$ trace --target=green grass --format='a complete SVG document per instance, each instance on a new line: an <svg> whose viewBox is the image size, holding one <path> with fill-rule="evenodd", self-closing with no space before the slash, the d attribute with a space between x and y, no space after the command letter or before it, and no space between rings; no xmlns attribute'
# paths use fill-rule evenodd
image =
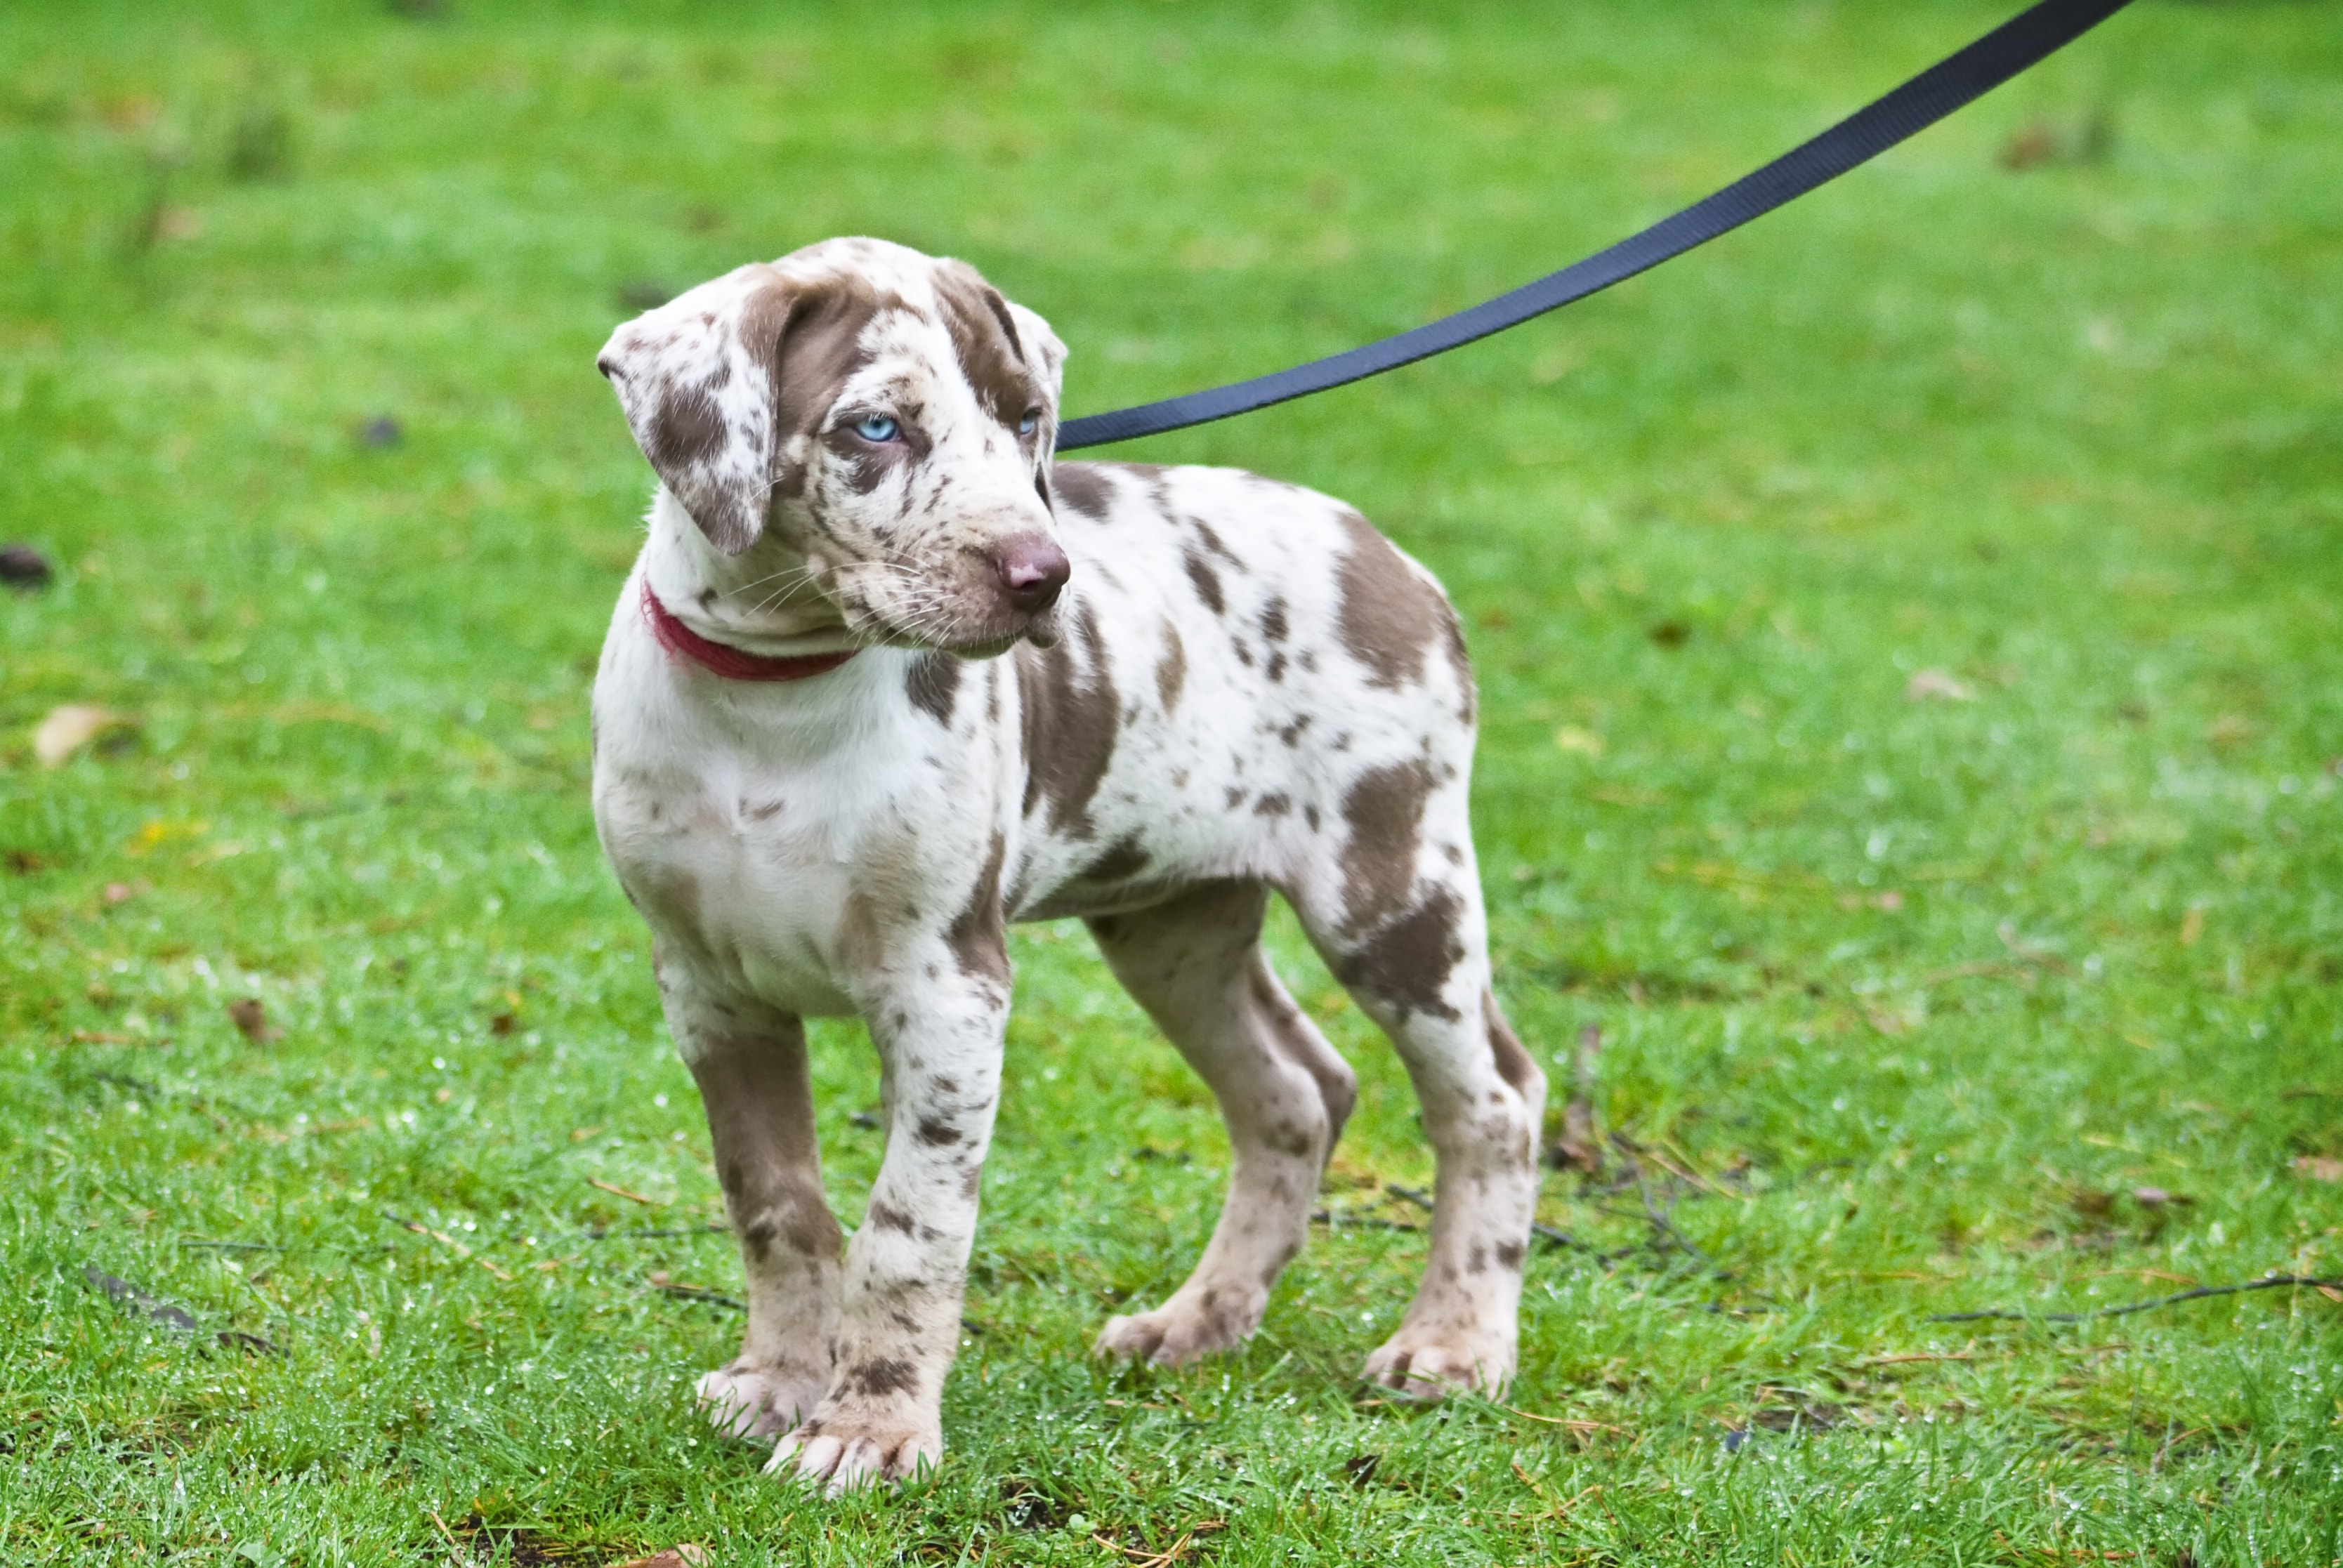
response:
<svg viewBox="0 0 2343 1568"><path fill-rule="evenodd" d="M2061 59L1795 209L1544 324L1392 377L1131 454L1240 463L1352 498L1444 576L1465 614L1485 693L1477 816L1505 1001L1542 1058L1601 1024L1600 1114L1644 1150L1652 1198L1721 1273L1655 1247L1638 1199L1551 1176L1544 1214L1600 1249L1533 1258L1515 1409L1367 1402L1350 1378L1413 1288L1420 1235L1322 1229L1244 1352L1184 1373L1106 1371L1082 1354L1102 1317L1178 1280L1210 1229L1226 1151L1208 1099L1064 924L1018 934L1019 1001L940 1474L894 1494L826 1504L775 1483L689 1410L687 1378L729 1354L738 1320L653 1282L737 1290L697 1103L659 1025L642 931L602 867L588 821L586 688L649 482L592 360L628 286L677 286L832 233L870 232L971 258L1072 344L1070 407L1085 412L1273 367L1427 318L1592 249L1768 156L1993 22L1995 5L949 7L452 6L425 21L348 5L20 6L0 16L0 531L56 558L55 587L0 604L0 1559L350 1564L448 1559L437 1516L478 1553L602 1562L689 1540L736 1563L1119 1562L1094 1536L1196 1562L1753 1563L2328 1564L2343 1560L2343 1306L2283 1289L2083 1324L1931 1322L1959 1309L2087 1309L2273 1271L2343 1274L2343 1192L2305 1158L2343 1156L2343 37L2331 5L2140 4ZM1429 1175L1402 1076L1285 924L1282 966L1366 1084L1327 1201L1403 1221L1379 1186ZM859 1029L816 1030L828 1170L850 1221L878 1161L875 1069ZM109 1304L83 1282L92 1265L284 1348L280 1358L201 1346ZM128 739L44 770L30 729L65 701L136 715ZM247 1042L224 1005L259 996L283 1039ZM1949 672L1974 700L1907 700L1918 670Z"/></svg>

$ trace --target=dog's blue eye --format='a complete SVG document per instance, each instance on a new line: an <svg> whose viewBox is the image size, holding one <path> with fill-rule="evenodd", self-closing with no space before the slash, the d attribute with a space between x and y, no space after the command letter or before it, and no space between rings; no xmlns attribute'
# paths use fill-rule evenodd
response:
<svg viewBox="0 0 2343 1568"><path fill-rule="evenodd" d="M860 419L851 427L858 436L874 443L883 443L894 440L900 433L900 427L893 417L883 415L870 415Z"/></svg>
<svg viewBox="0 0 2343 1568"><path fill-rule="evenodd" d="M1041 416L1039 408L1027 410L1018 425L1018 433L1021 436L1032 434L1038 427Z"/></svg>

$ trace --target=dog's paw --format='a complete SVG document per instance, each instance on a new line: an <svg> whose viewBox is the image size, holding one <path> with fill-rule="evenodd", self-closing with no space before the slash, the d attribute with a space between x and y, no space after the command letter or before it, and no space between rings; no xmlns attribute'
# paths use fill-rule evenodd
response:
<svg viewBox="0 0 2343 1568"><path fill-rule="evenodd" d="M838 1416L810 1419L780 1437L764 1472L822 1484L829 1497L877 1483L898 1483L940 1464L943 1446L940 1425L933 1420Z"/></svg>
<svg viewBox="0 0 2343 1568"><path fill-rule="evenodd" d="M1182 1292L1154 1311L1110 1318L1093 1343L1094 1356L1150 1361L1161 1365L1177 1366L1239 1343L1259 1324L1266 1292L1260 1302L1228 1300L1230 1293L1212 1290L1192 1301Z"/></svg>
<svg viewBox="0 0 2343 1568"><path fill-rule="evenodd" d="M1500 1397L1512 1381L1515 1364L1515 1346L1510 1337L1451 1331L1443 1334L1403 1329L1368 1357L1362 1374L1368 1382L1412 1400L1433 1401L1458 1392L1479 1392L1492 1398Z"/></svg>
<svg viewBox="0 0 2343 1568"><path fill-rule="evenodd" d="M717 1429L725 1435L739 1438L768 1436L788 1431L813 1412L825 1392L826 1376L756 1366L745 1360L739 1360L702 1376L696 1384L696 1397Z"/></svg>

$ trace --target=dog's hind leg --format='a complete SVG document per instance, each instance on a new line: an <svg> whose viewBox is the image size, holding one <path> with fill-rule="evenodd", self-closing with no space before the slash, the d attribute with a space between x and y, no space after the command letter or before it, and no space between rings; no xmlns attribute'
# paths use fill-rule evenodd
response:
<svg viewBox="0 0 2343 1568"><path fill-rule="evenodd" d="M674 964L659 964L661 994L673 1038L699 1087L711 1134L715 1166L743 1260L749 1321L739 1356L699 1379L698 1393L718 1428L738 1437L786 1432L814 1409L830 1382L840 1306L842 1231L827 1207L820 1173L802 1023L797 1016L705 992Z"/></svg>
<svg viewBox="0 0 2343 1568"><path fill-rule="evenodd" d="M1229 1196L1203 1255L1188 1282L1155 1310L1111 1319L1097 1340L1097 1352L1176 1364L1234 1343L1257 1328L1279 1272L1302 1246L1319 1177L1356 1093L1352 1071L1297 1009L1268 968L1258 945L1267 891L1258 884L1222 882L1141 912L1093 919L1089 924L1111 969L1217 1095L1234 1157Z"/></svg>
<svg viewBox="0 0 2343 1568"><path fill-rule="evenodd" d="M1545 1081L1501 1014L1491 989L1484 916L1467 826L1462 769L1436 786L1428 770L1394 769L1362 780L1346 804L1351 844L1313 879L1289 890L1299 917L1338 980L1395 1043L1416 1092L1438 1167L1426 1274L1399 1329L1366 1362L1365 1376L1405 1395L1426 1398L1473 1387L1495 1395L1510 1382L1516 1365L1518 1298L1539 1183L1536 1152Z"/></svg>

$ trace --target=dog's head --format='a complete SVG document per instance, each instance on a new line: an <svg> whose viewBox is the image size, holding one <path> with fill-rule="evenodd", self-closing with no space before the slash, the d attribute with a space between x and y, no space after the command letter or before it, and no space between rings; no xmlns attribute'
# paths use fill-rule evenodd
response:
<svg viewBox="0 0 2343 1568"><path fill-rule="evenodd" d="M618 328L597 361L614 386L637 441L670 493L719 551L737 557L762 545L779 558L802 559L807 582L834 606L848 629L871 641L990 655L1025 637L1045 645L1056 638L1058 598L1070 569L1055 532L1049 487L1064 347L1040 317L1006 300L966 264L869 239L837 239L726 274Z"/></svg>

